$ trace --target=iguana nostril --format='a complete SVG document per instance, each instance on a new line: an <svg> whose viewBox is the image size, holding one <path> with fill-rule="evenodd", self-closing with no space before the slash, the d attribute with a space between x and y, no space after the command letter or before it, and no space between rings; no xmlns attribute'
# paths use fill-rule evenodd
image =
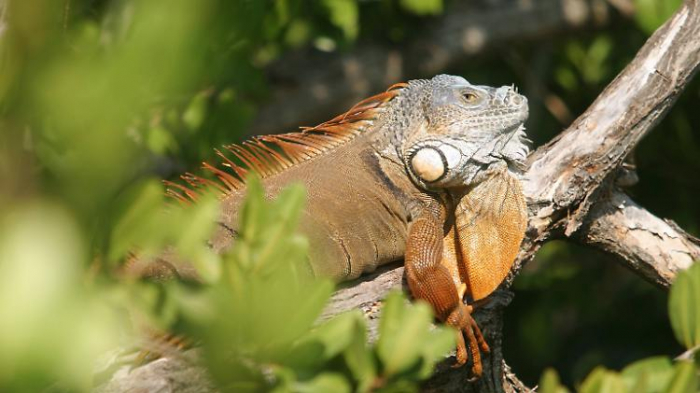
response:
<svg viewBox="0 0 700 393"><path fill-rule="evenodd" d="M433 182L441 178L447 172L447 163L442 153L436 149L431 147L424 147L415 152L411 158L410 163L413 171L415 175L424 181L429 182Z"/></svg>

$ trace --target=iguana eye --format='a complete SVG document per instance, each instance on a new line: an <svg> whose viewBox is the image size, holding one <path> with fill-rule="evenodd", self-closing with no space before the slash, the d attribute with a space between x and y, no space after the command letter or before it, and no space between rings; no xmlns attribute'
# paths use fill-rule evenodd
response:
<svg viewBox="0 0 700 393"><path fill-rule="evenodd" d="M473 103L477 101L478 100L478 96L476 94L469 92L465 93L464 92L463 96L468 103Z"/></svg>

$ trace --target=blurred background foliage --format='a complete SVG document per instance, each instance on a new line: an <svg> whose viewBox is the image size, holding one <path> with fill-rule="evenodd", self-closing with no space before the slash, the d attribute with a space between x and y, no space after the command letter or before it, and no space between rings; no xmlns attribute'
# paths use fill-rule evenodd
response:
<svg viewBox="0 0 700 393"><path fill-rule="evenodd" d="M200 333L226 297L226 269L247 263L241 255L220 257L210 253L204 242L216 211L216 198L209 196L195 208L164 215L162 178L172 178L214 156L212 148L244 139L257 112L278 88L268 69L285 64L285 55L314 50L338 57L372 41L400 48L423 34L426 23L439 23L454 2L445 0L318 0L235 1L213 0L0 0L0 370L0 391L33 391L56 382L70 389L90 389L94 359L115 346L135 345L131 319L192 334L214 349L225 333ZM598 364L616 370L637 359L654 355L676 356L684 350L674 338L666 313L667 294L618 266L611 257L561 241L548 243L515 281L516 296L506 315L504 351L517 376L533 387L546 367L554 366L565 385L576 386ZM528 129L536 147L552 138L593 101L607 83L629 62L648 36L677 8L681 0L599 0L608 11L605 22L565 34L545 35L533 41L516 41L484 51L460 65L443 70L484 85L516 84L532 101ZM628 190L638 202L659 216L670 218L695 235L700 234L700 176L699 110L700 81L691 84L668 116L634 153L640 182ZM444 341L432 350L417 348L426 357L392 371L381 344L353 352L357 339L327 351L325 359L341 365L319 380L323 366L282 362L275 381L288 390L311 391L314 383L360 388L381 375L404 375L394 381L411 384L427 375L421 364L430 364ZM156 254L168 244L195 263L211 288L201 293L176 284L159 288L115 278L115 271L133 249ZM332 330L364 334L358 318L349 316ZM290 225L284 228L290 236L288 253L303 253ZM427 320L424 311L410 311L418 322ZM217 375L218 352L214 350L211 371ZM317 113L312 116L324 121L336 113ZM472 0L497 8L500 1ZM323 342L323 332L305 340ZM321 284L319 300L331 290ZM300 341L291 331L286 344ZM306 325L319 310L311 309ZM232 381L217 378L225 387Z"/></svg>

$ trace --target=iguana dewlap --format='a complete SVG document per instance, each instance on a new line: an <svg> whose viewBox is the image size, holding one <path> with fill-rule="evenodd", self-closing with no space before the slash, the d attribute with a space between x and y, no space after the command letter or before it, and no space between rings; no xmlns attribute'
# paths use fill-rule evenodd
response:
<svg viewBox="0 0 700 393"><path fill-rule="evenodd" d="M299 182L307 188L308 199L300 228L310 239L310 267L316 275L330 277L338 281L350 280L383 264L404 259L409 286L414 296L431 304L439 319L459 329L457 361L463 365L468 359L464 336L468 339L475 375L481 374L480 352L489 350L462 296L478 301L493 292L509 272L525 232L527 216L517 170L527 154L523 124L528 115L527 99L510 87L496 88L472 85L461 77L440 75L428 80L419 80L393 86L389 90L361 102L344 114L318 126L294 133L257 137L240 145L227 146L228 154L219 153L223 161L221 166L203 165L221 181L219 185L192 175L183 176L191 187L172 184L168 192L182 201L195 200L200 187L218 186L223 192L220 225L210 242L214 250L223 251L234 243L238 222L238 211L245 193L244 175L251 170L260 174L268 195L273 196L290 183Z"/></svg>

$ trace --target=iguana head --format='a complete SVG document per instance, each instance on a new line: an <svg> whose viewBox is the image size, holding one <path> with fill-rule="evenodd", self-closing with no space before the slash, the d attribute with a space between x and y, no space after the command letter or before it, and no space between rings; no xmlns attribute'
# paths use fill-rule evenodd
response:
<svg viewBox="0 0 700 393"><path fill-rule="evenodd" d="M430 189L460 187L478 182L481 174L492 164L504 161L511 166L516 166L524 160L528 150L525 144L524 123L528 116L527 99L518 93L513 87L505 86L497 88L470 84L463 77L444 75L439 75L429 80L411 81L401 94L397 107L410 108L401 115L405 119L399 152L411 176L421 188Z"/></svg>

